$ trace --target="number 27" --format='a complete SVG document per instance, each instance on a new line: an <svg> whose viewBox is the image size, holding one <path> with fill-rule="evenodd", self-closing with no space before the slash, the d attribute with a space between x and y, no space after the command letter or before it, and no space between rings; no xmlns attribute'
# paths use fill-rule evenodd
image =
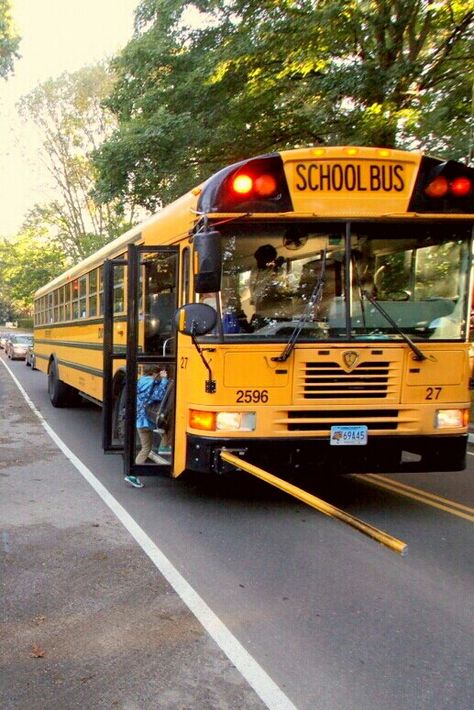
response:
<svg viewBox="0 0 474 710"><path fill-rule="evenodd" d="M428 387L426 390L425 400L438 400L439 396L442 391L442 387Z"/></svg>

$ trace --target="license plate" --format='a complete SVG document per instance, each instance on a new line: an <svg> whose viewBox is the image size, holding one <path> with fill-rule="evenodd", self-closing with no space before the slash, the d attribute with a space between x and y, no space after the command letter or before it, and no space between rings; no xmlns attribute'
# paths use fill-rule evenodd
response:
<svg viewBox="0 0 474 710"><path fill-rule="evenodd" d="M331 427L330 444L333 445L367 445L367 426L363 425L335 425Z"/></svg>

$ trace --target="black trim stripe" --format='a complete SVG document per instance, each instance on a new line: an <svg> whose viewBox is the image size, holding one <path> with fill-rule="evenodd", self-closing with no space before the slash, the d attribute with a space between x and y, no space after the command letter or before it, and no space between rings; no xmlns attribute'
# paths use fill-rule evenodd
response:
<svg viewBox="0 0 474 710"><path fill-rule="evenodd" d="M88 319L86 318L78 320L62 322L48 323L36 324L34 327L35 330L46 330L54 328L60 328L83 327L89 325L103 325L104 321L103 316L98 318L94 318ZM127 316L125 314L120 316L114 316L114 322L127 322Z"/></svg>
<svg viewBox="0 0 474 710"><path fill-rule="evenodd" d="M103 378L103 371L93 368L85 366L72 362L59 359L57 361L59 366L63 366L83 372L90 374L101 379Z"/></svg>
<svg viewBox="0 0 474 710"><path fill-rule="evenodd" d="M90 374L101 379L103 378L103 371L93 368L81 365L68 361L57 359L58 365L68 367L85 373ZM45 361L49 361L49 357L35 352L35 358Z"/></svg>

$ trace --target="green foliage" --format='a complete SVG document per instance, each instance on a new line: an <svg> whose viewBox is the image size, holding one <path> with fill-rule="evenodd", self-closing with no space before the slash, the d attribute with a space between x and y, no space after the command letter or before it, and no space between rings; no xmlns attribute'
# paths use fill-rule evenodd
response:
<svg viewBox="0 0 474 710"><path fill-rule="evenodd" d="M16 318L16 313L11 303L7 294L3 294L3 289L0 289L2 291L2 295L0 297L0 324L4 324L5 322L14 321Z"/></svg>
<svg viewBox="0 0 474 710"><path fill-rule="evenodd" d="M94 155L98 172L97 193L102 200L129 198L151 209L176 197L225 164L255 154L307 144L360 144L426 148L457 159L467 154L472 80L472 47L474 11L471 0L440 3L386 0L204 0L192 3L180 0L142 0L137 9L135 36L113 63L117 79L106 105L118 120L118 128ZM191 23L191 9L202 22Z"/></svg>
<svg viewBox="0 0 474 710"><path fill-rule="evenodd" d="M27 311L31 308L34 291L44 285L50 280L61 273L67 266L63 251L56 245L48 243L44 236L26 228L14 243L4 240L0 247L0 279L11 310L18 312Z"/></svg>
<svg viewBox="0 0 474 710"><path fill-rule="evenodd" d="M34 323L34 319L31 317L21 317L16 319L18 328L23 330L26 331L33 331Z"/></svg>
<svg viewBox="0 0 474 710"><path fill-rule="evenodd" d="M11 5L10 0L0 0L0 77L5 78L13 72L13 61L19 57L18 51L20 40L14 28L11 16Z"/></svg>

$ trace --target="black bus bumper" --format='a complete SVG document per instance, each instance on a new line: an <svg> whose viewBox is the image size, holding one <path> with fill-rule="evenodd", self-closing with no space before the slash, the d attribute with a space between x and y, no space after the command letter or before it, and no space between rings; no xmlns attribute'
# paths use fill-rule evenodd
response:
<svg viewBox="0 0 474 710"><path fill-rule="evenodd" d="M290 439L274 438L258 439L214 438L187 434L187 469L195 472L228 473L235 469L220 458L220 451L224 449L271 473L307 473L324 474L390 472L460 471L466 468L467 434L455 436L427 436L373 437L366 446L330 446L329 441L318 438Z"/></svg>

